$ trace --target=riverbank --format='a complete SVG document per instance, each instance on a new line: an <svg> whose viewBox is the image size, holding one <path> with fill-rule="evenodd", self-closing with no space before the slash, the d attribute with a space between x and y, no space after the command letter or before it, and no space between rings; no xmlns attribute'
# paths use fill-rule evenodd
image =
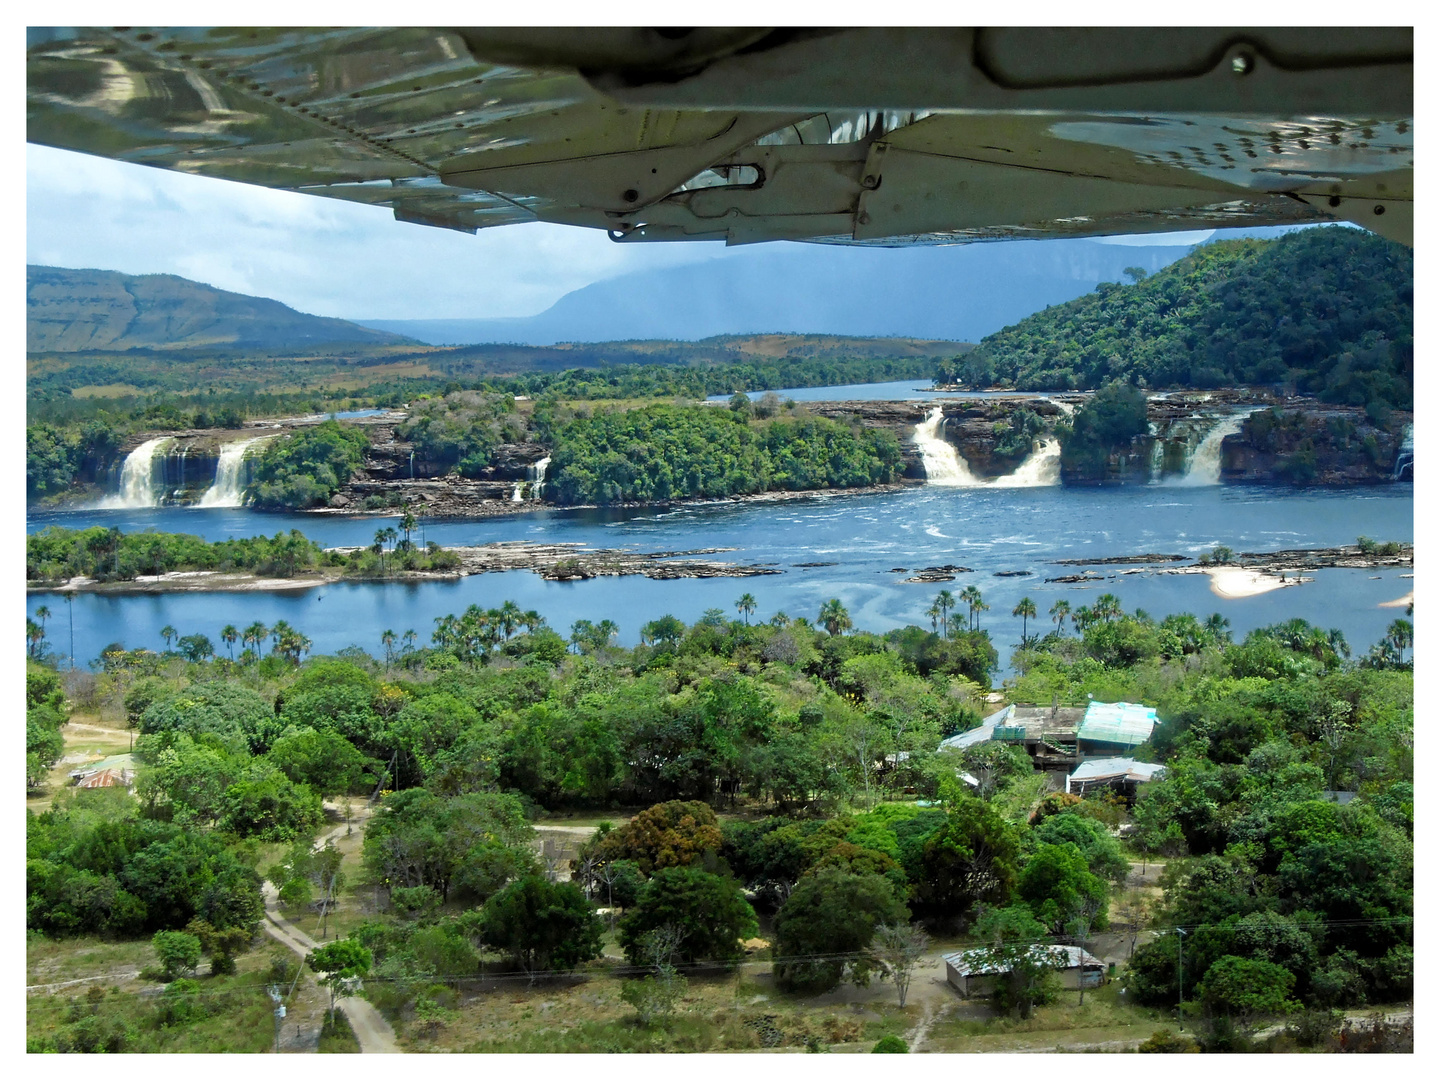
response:
<svg viewBox="0 0 1440 1080"><path fill-rule="evenodd" d="M497 498L493 492L495 482L445 479L391 481L386 487L402 500L399 505L368 508L354 505L315 508L289 512L321 516L399 517L407 508L429 520L483 520L559 510L567 511L652 509L667 510L680 507L782 502L889 493L923 485L923 479L904 478L888 484L794 490L780 490L720 497L703 496L653 501L617 501L601 506L589 503L563 507L540 499Z"/></svg>
<svg viewBox="0 0 1440 1080"><path fill-rule="evenodd" d="M1358 545L1232 554L1222 563L1196 561L1192 565L1178 566L1172 564L1191 561L1189 556L1170 554L1153 554L1055 560L1056 565L1079 566L1114 566L1140 564L1136 568L1119 571L1123 575L1145 574L1176 575L1204 574L1209 576L1211 593L1225 599L1240 599L1312 582L1305 572L1323 569L1365 569L1413 567L1413 545L1401 544L1393 551L1362 550ZM1107 575L1086 569L1080 573L1045 579L1047 583L1077 584L1104 580ZM1403 598L1387 606L1404 606L1410 599Z"/></svg>
<svg viewBox="0 0 1440 1080"><path fill-rule="evenodd" d="M579 543L540 544L523 540L476 546L459 546L442 549L459 557L458 568L440 571L403 571L385 574L346 573L341 568L324 568L289 577L275 577L235 571L185 570L107 582L88 577L75 577L63 582L27 583L27 593L65 593L90 592L119 595L188 592L290 592L339 583L409 584L438 581L455 581L470 575L520 570L531 571L550 581L572 581L603 577L642 576L657 580L751 577L783 573L773 564L741 564L696 557L725 553L734 547L652 552L590 547ZM363 549L346 547L326 550L348 555Z"/></svg>
<svg viewBox="0 0 1440 1080"><path fill-rule="evenodd" d="M442 548L460 559L456 569L362 574L329 567L286 578L231 571L184 570L108 582L80 576L63 582L27 583L27 592L142 594L181 592L289 592L338 583L398 584L454 580L479 574L529 570L548 581L574 581L605 577L643 576L655 580L738 578L783 574L786 568L776 562L737 563L703 557L739 550L732 546L649 552L594 547L581 543L540 543L529 541L504 541L483 545L456 545ZM1130 575L1209 575L1213 594L1231 600L1314 581L1303 573L1327 568L1362 569L1413 567L1413 545L1403 543L1396 552L1362 551L1358 546L1238 553L1221 564L1190 562L1190 555L1154 554L1053 560L1051 565L1131 567L1107 574L1090 570L1043 579L1046 584L1087 584ZM915 569L892 567L887 573L913 573L904 583L932 584L953 581L958 574L975 573L971 567L947 564ZM867 489L831 489L825 492L774 493L723 500L689 500L700 504L748 501L779 501L769 496L810 497L894 490L899 484ZM333 547L326 551L347 555L362 550L358 547ZM836 563L789 563L792 569L836 565ZM998 571L995 576L1030 576L1030 571ZM1408 597L1390 606L1403 606Z"/></svg>

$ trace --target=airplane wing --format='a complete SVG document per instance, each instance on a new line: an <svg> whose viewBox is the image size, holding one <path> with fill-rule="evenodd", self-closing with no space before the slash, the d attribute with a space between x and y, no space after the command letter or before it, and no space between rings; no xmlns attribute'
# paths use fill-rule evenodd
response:
<svg viewBox="0 0 1440 1080"><path fill-rule="evenodd" d="M27 43L28 141L200 175L390 207L399 220L462 230L537 220L603 229L617 242L717 240L735 244L783 239L884 246L1152 232L1344 219L1409 244L1413 233L1413 31L1408 28L927 28L917 29L117 28L30 28Z"/></svg>

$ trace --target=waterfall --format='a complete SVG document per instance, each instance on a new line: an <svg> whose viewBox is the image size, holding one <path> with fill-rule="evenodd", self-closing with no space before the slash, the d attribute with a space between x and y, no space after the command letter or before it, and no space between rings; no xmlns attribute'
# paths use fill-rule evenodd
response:
<svg viewBox="0 0 1440 1080"><path fill-rule="evenodd" d="M1392 478L1396 480L1402 479L1408 470L1413 481L1414 464L1413 441L1413 425L1407 425L1403 434L1392 473Z"/></svg>
<svg viewBox="0 0 1440 1080"><path fill-rule="evenodd" d="M1009 488L1051 486L1060 484L1060 442L1053 438L1046 438L1028 455L1012 473L988 480L977 479L957 450L941 433L944 422L943 410L937 406L917 428L912 439L921 450L928 483L936 486Z"/></svg>
<svg viewBox="0 0 1440 1080"><path fill-rule="evenodd" d="M250 446L272 436L267 435L228 443L221 447L219 454L215 482L203 495L196 505L200 507L238 507L242 505L243 491L247 477L243 461Z"/></svg>
<svg viewBox="0 0 1440 1080"><path fill-rule="evenodd" d="M917 425L913 439L922 454L928 484L940 486L969 487L980 486L980 482L970 471L967 465L954 446L943 437L942 430L944 422L943 408L937 406L927 416L925 421Z"/></svg>
<svg viewBox="0 0 1440 1080"><path fill-rule="evenodd" d="M1060 462L1061 446L1057 439L1049 438L1043 440L1037 448L1010 474L998 477L992 481L993 486L1002 488L1052 486L1060 484Z"/></svg>
<svg viewBox="0 0 1440 1080"><path fill-rule="evenodd" d="M532 498L539 499L544 485L545 475L551 459L548 455L539 460L531 467L534 473L534 486L531 493Z"/></svg>
<svg viewBox="0 0 1440 1080"><path fill-rule="evenodd" d="M1159 435L1158 429L1154 421L1148 424L1149 433L1152 439L1151 452L1149 466L1149 483L1156 483L1160 480L1163 467L1164 447Z"/></svg>
<svg viewBox="0 0 1440 1080"><path fill-rule="evenodd" d="M1183 476L1166 482L1177 486L1207 486L1219 484L1222 461L1222 444L1225 437L1239 432L1244 421L1254 409L1220 418L1205 436L1193 452Z"/></svg>
<svg viewBox="0 0 1440 1080"><path fill-rule="evenodd" d="M522 494L522 489L525 482L516 482L511 499L512 502L519 502L523 501Z"/></svg>
<svg viewBox="0 0 1440 1080"><path fill-rule="evenodd" d="M157 466L163 465L163 457L157 453L162 446L174 441L172 437L161 437L145 441L128 455L122 467L118 492L101 500L99 507L103 509L132 509L158 506L160 502L156 481Z"/></svg>

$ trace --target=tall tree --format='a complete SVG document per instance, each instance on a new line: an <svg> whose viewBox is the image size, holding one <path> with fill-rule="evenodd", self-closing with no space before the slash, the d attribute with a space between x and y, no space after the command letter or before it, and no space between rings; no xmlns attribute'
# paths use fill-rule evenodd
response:
<svg viewBox="0 0 1440 1080"><path fill-rule="evenodd" d="M1065 621L1070 615L1071 606L1068 601L1063 599L1055 602L1048 611L1050 616L1057 626L1057 633L1063 635Z"/></svg>
<svg viewBox="0 0 1440 1080"><path fill-rule="evenodd" d="M867 951L871 961L879 971L881 979L889 978L896 987L900 1007L904 1008L913 971L929 945L930 939L923 929L909 923L898 925L881 924L876 930Z"/></svg>
<svg viewBox="0 0 1440 1080"><path fill-rule="evenodd" d="M747 626L749 615L755 612L757 604L754 596L746 591L736 602L735 607L742 615Z"/></svg>
<svg viewBox="0 0 1440 1080"><path fill-rule="evenodd" d="M853 626L849 613L838 598L832 598L822 604L819 614L819 621L831 636L837 636Z"/></svg>
<svg viewBox="0 0 1440 1080"><path fill-rule="evenodd" d="M948 620L950 610L954 608L956 604L955 596L949 589L939 591L934 604L939 610L939 619L942 627L946 627L946 636L948 636Z"/></svg>
<svg viewBox="0 0 1440 1080"><path fill-rule="evenodd" d="M1022 617L1022 644L1027 638L1028 617L1037 617L1037 609L1032 599L1027 596L1022 598L1012 611L1012 616Z"/></svg>

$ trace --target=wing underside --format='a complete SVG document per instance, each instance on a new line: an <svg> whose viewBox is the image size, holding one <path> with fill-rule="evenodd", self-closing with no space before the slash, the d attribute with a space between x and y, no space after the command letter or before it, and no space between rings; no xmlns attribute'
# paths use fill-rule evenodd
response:
<svg viewBox="0 0 1440 1080"><path fill-rule="evenodd" d="M388 207L401 220L467 231L534 219L604 229L619 242L714 240L737 244L781 239L883 245L1094 235L1347 219L1409 244L1413 228L1413 35L1409 29L1064 29L608 30L436 28L65 28L30 31L27 64L29 141L151 166Z"/></svg>

